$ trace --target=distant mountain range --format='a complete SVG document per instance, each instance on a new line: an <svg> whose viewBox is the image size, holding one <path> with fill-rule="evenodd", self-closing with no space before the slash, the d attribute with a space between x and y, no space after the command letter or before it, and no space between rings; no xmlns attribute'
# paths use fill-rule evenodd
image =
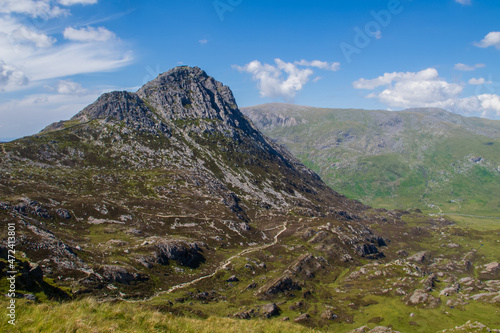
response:
<svg viewBox="0 0 500 333"><path fill-rule="evenodd" d="M428 212L438 213L442 212L499 216L500 203L500 177L500 121L465 117L435 108L410 109L396 112L376 110L330 109L274 103L240 108L261 130L280 144L284 145L305 164L315 171L336 191L376 207L409 209L416 207Z"/></svg>

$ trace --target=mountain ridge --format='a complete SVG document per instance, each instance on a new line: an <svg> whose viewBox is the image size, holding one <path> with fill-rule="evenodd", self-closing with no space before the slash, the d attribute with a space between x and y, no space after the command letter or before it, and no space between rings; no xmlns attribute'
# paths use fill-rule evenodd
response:
<svg viewBox="0 0 500 333"><path fill-rule="evenodd" d="M292 151L300 160L320 174L329 185L348 196L377 207L409 209L414 206L431 213L441 213L436 207L441 206L445 212L458 213L462 212L466 214L492 215L499 202L487 196L488 191L498 191L500 184L498 175L500 164L499 155L500 121L464 117L439 109L410 109L406 111L395 111L318 108L270 104L242 109L265 133Z"/></svg>
<svg viewBox="0 0 500 333"><path fill-rule="evenodd" d="M287 113L301 111L309 109L314 110L322 110L327 111L331 110L346 111L351 111L366 112L376 114L393 114L395 115L409 113L413 113L428 116L437 120L443 120L452 123L462 125L471 122L477 125L484 125L490 122L497 125L487 124L495 127L493 131L483 133L486 135L496 138L500 137L500 121L484 118L463 116L440 108L409 108L398 111L376 110L345 108L338 108L316 107L301 105L282 103L266 103L253 106L243 107L240 109L244 110L248 110L249 114L253 110L260 110L264 112L283 112Z"/></svg>

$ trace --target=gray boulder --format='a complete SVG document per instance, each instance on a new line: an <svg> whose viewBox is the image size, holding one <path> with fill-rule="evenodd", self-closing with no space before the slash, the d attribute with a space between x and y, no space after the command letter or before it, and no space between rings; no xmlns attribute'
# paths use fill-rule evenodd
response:
<svg viewBox="0 0 500 333"><path fill-rule="evenodd" d="M280 309L275 303L268 303L262 307L262 312L264 316L264 317L269 318L271 317L280 315L281 310Z"/></svg>

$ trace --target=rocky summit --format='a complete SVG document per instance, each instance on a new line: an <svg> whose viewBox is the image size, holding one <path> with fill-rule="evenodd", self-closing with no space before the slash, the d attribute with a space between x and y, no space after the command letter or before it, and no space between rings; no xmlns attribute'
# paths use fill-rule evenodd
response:
<svg viewBox="0 0 500 333"><path fill-rule="evenodd" d="M140 302L159 311L202 318L213 316L243 319L290 320L296 325L353 329L368 323L401 329L438 327L425 313L441 315L446 310L467 311L459 325L470 319L489 323L481 313L498 309L500 285L495 251L497 236L494 232L466 232L443 217L429 217L417 209L410 211L374 209L337 193L285 149L264 135L240 112L231 90L198 68L181 66L162 74L135 92L113 92L104 94L69 120L47 126L41 133L0 145L0 219L3 225L16 225L16 244L17 295L28 301L73 300L88 296L104 301L116 300ZM0 266L2 278L8 274L8 236L6 227L1 229ZM453 320L445 320L443 329L452 327Z"/></svg>

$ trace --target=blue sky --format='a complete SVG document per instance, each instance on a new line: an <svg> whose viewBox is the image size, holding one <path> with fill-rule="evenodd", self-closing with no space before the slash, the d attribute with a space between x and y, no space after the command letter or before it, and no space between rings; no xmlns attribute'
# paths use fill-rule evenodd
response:
<svg viewBox="0 0 500 333"><path fill-rule="evenodd" d="M134 91L160 73L179 65L199 66L216 79L231 87L240 107L272 102L286 102L320 107L400 110L411 107L439 107L464 115L500 119L500 2L493 0L388 0L288 1L235 0L145 1L67 0L0 0L0 141L36 133L51 122L69 118L104 92L115 90Z"/></svg>

